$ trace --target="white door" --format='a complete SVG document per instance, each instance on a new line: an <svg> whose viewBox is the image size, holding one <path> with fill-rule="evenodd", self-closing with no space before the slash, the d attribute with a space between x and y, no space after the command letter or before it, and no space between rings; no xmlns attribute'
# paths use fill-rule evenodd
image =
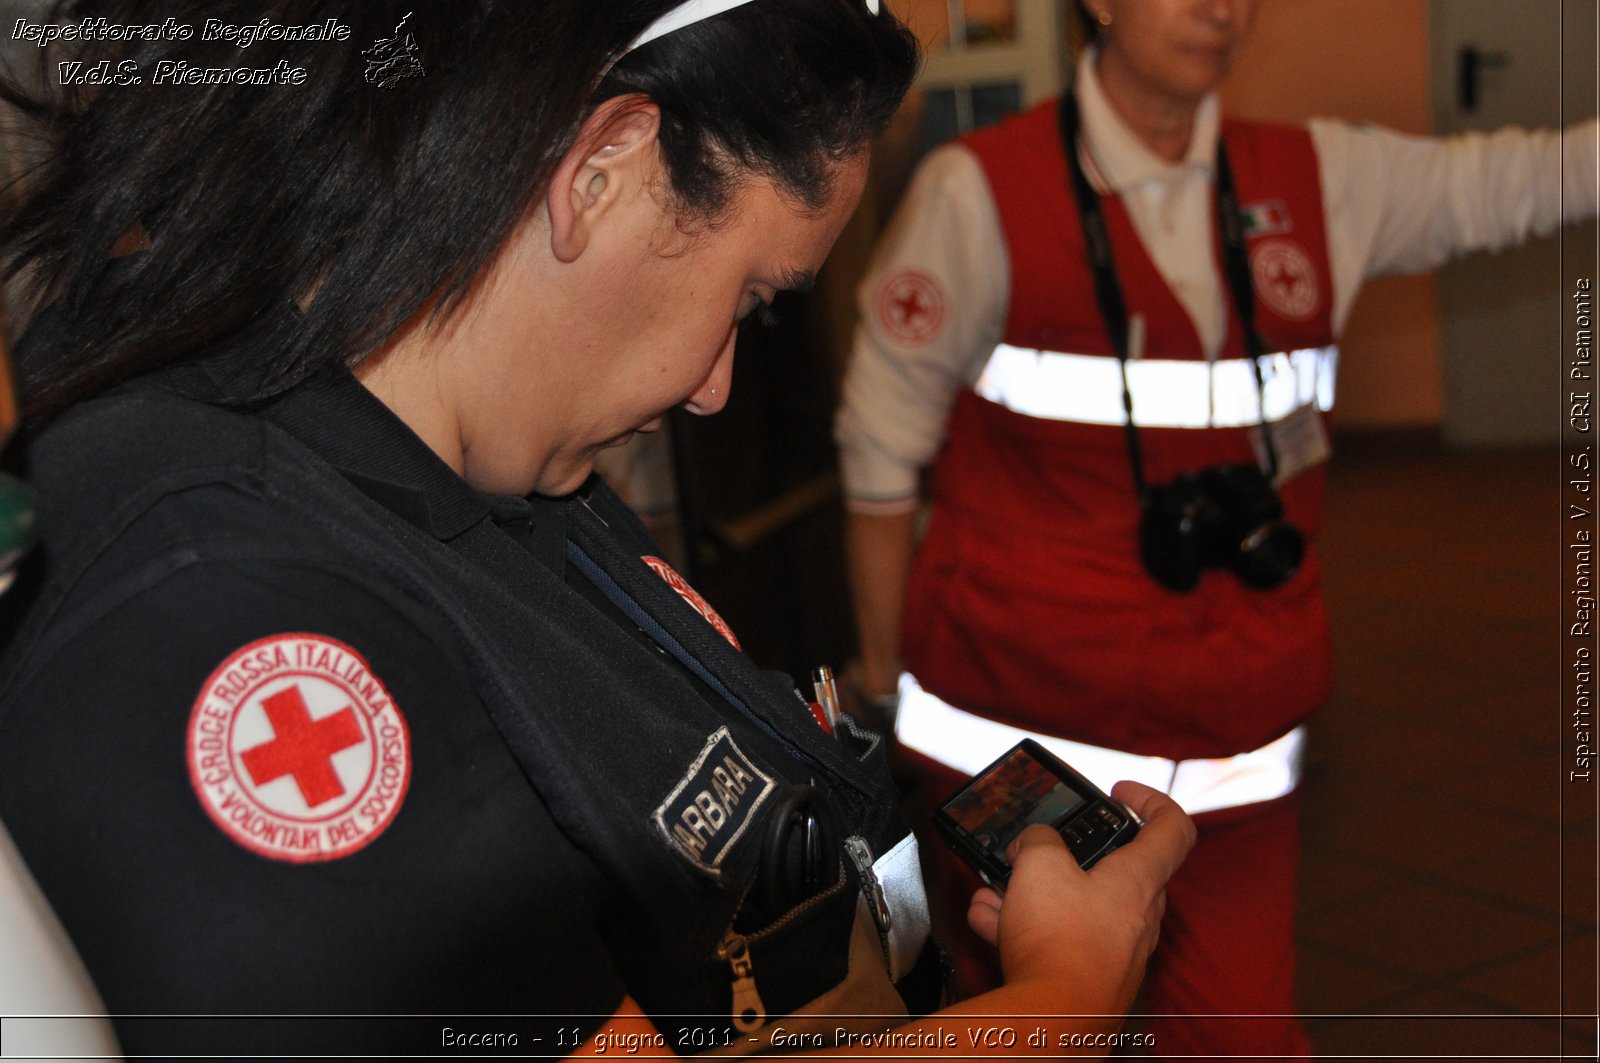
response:
<svg viewBox="0 0 1600 1063"><path fill-rule="evenodd" d="M1448 443L1470 445L1556 443L1562 426L1564 276L1593 275L1594 226L1573 227L1510 252L1473 256L1447 266L1439 275L1444 393L1443 432ZM1508 124L1553 127L1595 114L1595 0L1431 0L1434 124L1438 133L1494 129Z"/></svg>

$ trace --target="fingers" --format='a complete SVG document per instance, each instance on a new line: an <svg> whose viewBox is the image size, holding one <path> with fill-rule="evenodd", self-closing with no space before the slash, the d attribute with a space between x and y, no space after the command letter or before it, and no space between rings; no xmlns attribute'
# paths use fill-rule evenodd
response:
<svg viewBox="0 0 1600 1063"><path fill-rule="evenodd" d="M1091 892L1118 899L1115 904L1131 904L1142 913L1137 919L1148 929L1148 940L1141 951L1148 956L1165 904L1164 887L1192 849L1196 835L1192 820L1173 800L1158 791L1136 783L1119 783L1112 792L1138 814L1145 824L1130 843L1097 863L1093 872L1085 874L1060 834L1049 826L1034 823L1022 831L1007 847L1007 857L1013 869L1012 886L1022 889L1020 882L1056 884L1048 887L1028 885L1030 904L1009 919L1012 926L1029 926L1039 916L1033 891L1042 888L1071 891L1099 883ZM999 944L1002 899L994 890L980 890L973 896L968 909L968 924L984 941ZM1056 893L1055 905L1061 897L1074 896L1087 899L1090 894Z"/></svg>
<svg viewBox="0 0 1600 1063"><path fill-rule="evenodd" d="M1124 780L1114 786L1111 794L1131 807L1145 824L1131 845L1139 861L1153 878L1152 885L1157 889L1163 887L1184 861L1195 843L1197 835L1192 819L1168 795L1139 783ZM1055 860L1077 870L1077 863L1058 832L1042 824L1033 824L1022 831L1007 848L1007 857L1014 868L1020 860ZM1125 856L1121 863L1131 862ZM1115 852L1107 860L1116 859Z"/></svg>
<svg viewBox="0 0 1600 1063"><path fill-rule="evenodd" d="M1146 785L1131 781L1123 781L1116 784L1111 791L1113 796L1129 805L1148 826L1163 821L1167 824L1161 830L1177 832L1185 843L1184 853L1193 845L1196 833L1192 819L1171 797Z"/></svg>
<svg viewBox="0 0 1600 1063"><path fill-rule="evenodd" d="M1159 875L1159 883L1164 884L1177 870L1195 844L1197 835L1192 819L1169 797L1149 787L1135 782L1123 781L1113 786L1112 795L1128 804L1145 824L1132 844L1141 853L1153 873ZM1106 858L1111 860L1128 847Z"/></svg>
<svg viewBox="0 0 1600 1063"><path fill-rule="evenodd" d="M1166 804L1175 804L1169 796L1147 785L1129 780L1124 780L1114 784L1111 790L1111 795L1129 806L1143 819L1147 821L1157 814L1159 806Z"/></svg>
<svg viewBox="0 0 1600 1063"><path fill-rule="evenodd" d="M1003 899L994 889L984 888L974 893L969 904L967 916L969 927L990 946L998 946L1000 913Z"/></svg>

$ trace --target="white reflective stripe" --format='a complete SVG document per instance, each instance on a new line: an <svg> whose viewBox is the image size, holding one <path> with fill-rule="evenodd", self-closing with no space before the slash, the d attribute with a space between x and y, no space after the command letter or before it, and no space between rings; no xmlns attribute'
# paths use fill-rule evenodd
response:
<svg viewBox="0 0 1600 1063"><path fill-rule="evenodd" d="M1269 421L1281 420L1302 407L1314 405L1325 412L1333 409L1338 347L1328 346L1262 355L1263 387L1259 387L1247 359L1206 361L1141 359L1126 363L1136 425L1154 428L1248 427L1260 424L1263 395ZM1115 357L1027 349L1001 344L995 348L975 386L976 393L1017 413L1040 418L1089 424L1124 425L1121 366Z"/></svg>
<svg viewBox="0 0 1600 1063"><path fill-rule="evenodd" d="M1305 741L1305 727L1298 727L1256 750L1229 758L1178 761L1170 794L1177 803L1192 814L1267 801L1287 795L1297 787L1301 774Z"/></svg>
<svg viewBox="0 0 1600 1063"><path fill-rule="evenodd" d="M968 713L925 691L911 674L901 674L895 734L901 744L967 775L977 774L1024 738L1032 738L1106 791L1118 780L1135 780L1167 793L1190 814L1267 801L1291 793L1299 781L1305 736L1302 726L1256 750L1227 758L1176 761L1128 753L1028 731Z"/></svg>

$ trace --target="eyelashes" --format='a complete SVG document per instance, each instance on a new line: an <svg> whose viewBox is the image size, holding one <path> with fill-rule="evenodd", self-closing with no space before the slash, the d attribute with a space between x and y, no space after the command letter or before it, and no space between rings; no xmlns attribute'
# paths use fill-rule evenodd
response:
<svg viewBox="0 0 1600 1063"><path fill-rule="evenodd" d="M771 327L779 324L779 318L771 303L770 303L751 293L755 301L754 306L740 318L738 324L742 327L753 321L759 327Z"/></svg>
<svg viewBox="0 0 1600 1063"><path fill-rule="evenodd" d="M776 326L779 322L779 318L771 303L764 301L758 300L756 307L750 316L758 326L763 328Z"/></svg>

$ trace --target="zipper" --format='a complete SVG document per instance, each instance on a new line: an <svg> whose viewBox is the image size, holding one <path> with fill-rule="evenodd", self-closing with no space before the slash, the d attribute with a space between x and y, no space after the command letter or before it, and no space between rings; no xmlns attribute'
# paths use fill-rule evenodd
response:
<svg viewBox="0 0 1600 1063"><path fill-rule="evenodd" d="M852 835L844 840L845 852L857 870L861 883L861 890L878 932L885 960L892 968L889 935L892 924L892 919L886 895L873 868L874 859L868 843L860 836Z"/></svg>
<svg viewBox="0 0 1600 1063"><path fill-rule="evenodd" d="M731 1014L734 1027L741 1032L746 1033L759 1029L766 1020L765 1006L760 997L754 976L753 965L749 950L750 938L738 934L730 928L719 944L716 955L729 964L732 971L732 999Z"/></svg>
<svg viewBox="0 0 1600 1063"><path fill-rule="evenodd" d="M747 1033L758 1029L766 1022L767 1014L756 982L750 946L779 931L843 888L847 880L842 876L834 885L792 909L777 921L749 935L741 934L729 927L716 948L716 957L729 964L732 975L731 1015L735 1029Z"/></svg>

